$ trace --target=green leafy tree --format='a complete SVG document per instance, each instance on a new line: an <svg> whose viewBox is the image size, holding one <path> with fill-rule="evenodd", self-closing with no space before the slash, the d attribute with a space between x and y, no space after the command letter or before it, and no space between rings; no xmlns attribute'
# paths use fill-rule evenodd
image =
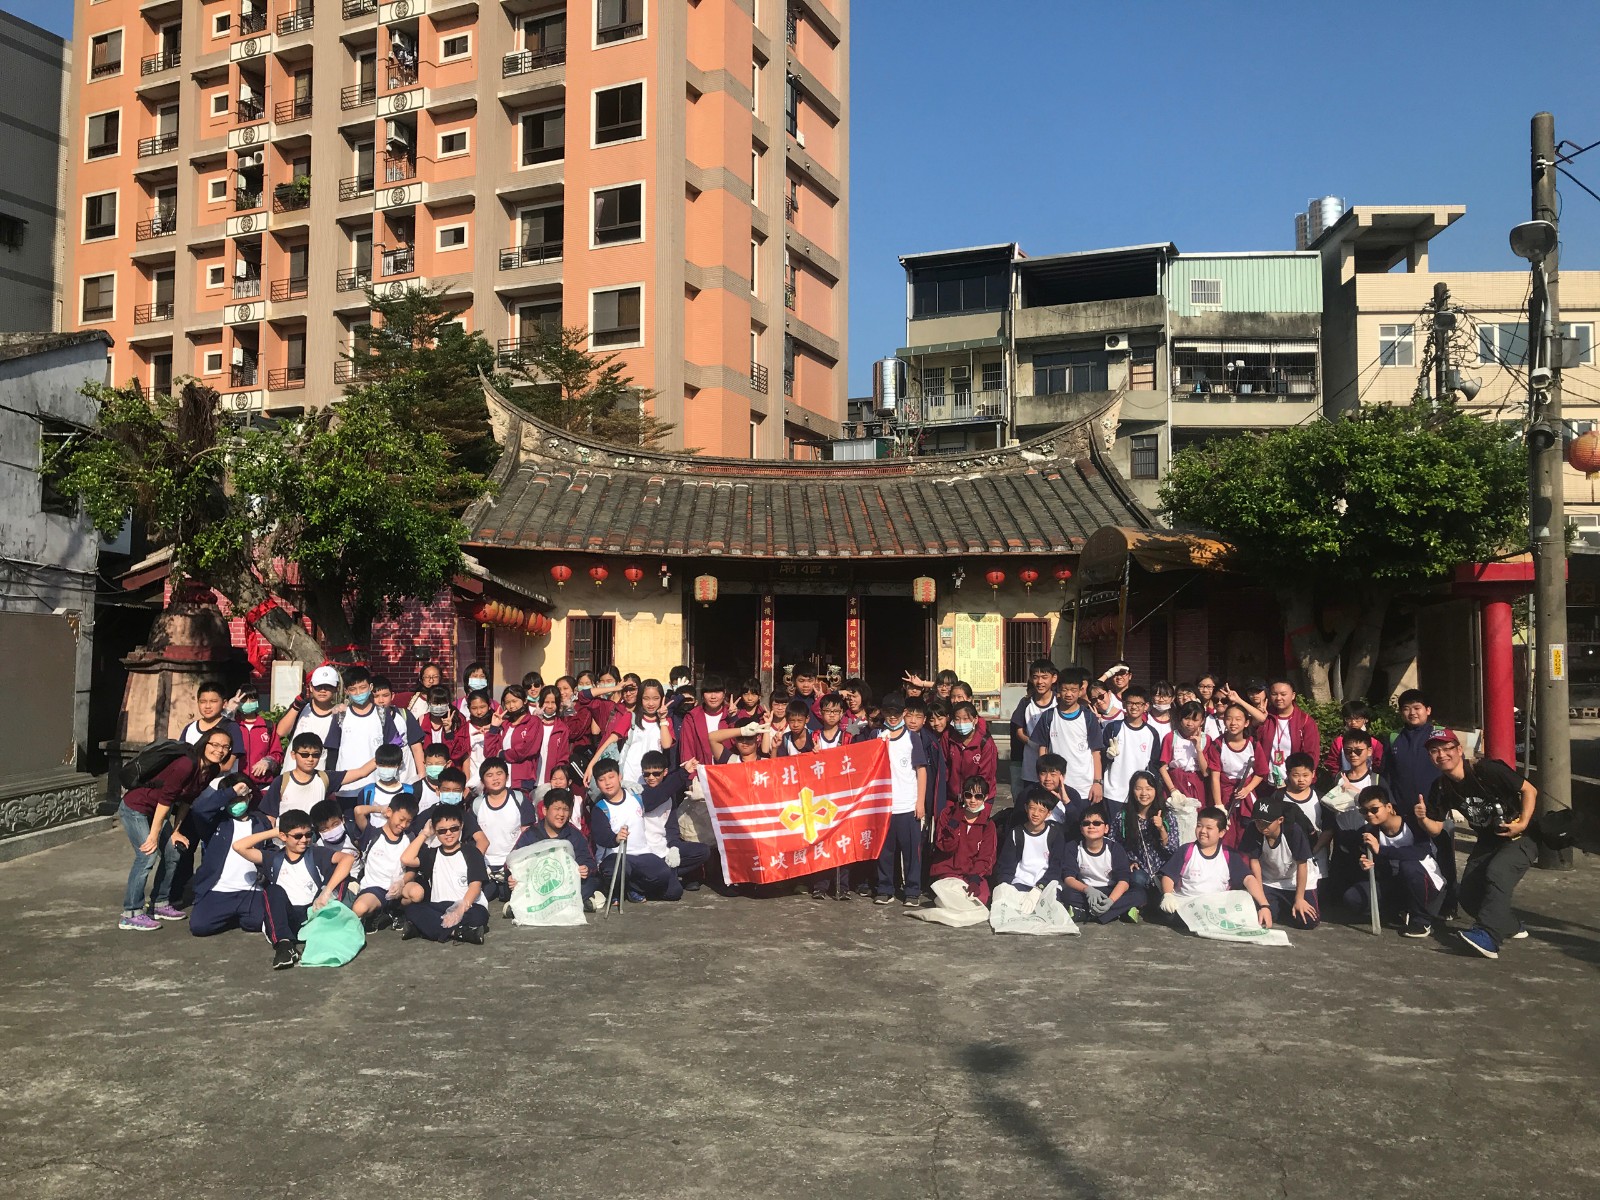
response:
<svg viewBox="0 0 1600 1200"><path fill-rule="evenodd" d="M589 332L579 325L528 339L522 344L512 375L527 385L508 392L508 397L548 424L614 444L650 448L659 447L675 426L658 420L645 410L655 392L636 387L616 354L595 354L588 349Z"/></svg>
<svg viewBox="0 0 1600 1200"><path fill-rule="evenodd" d="M356 326L350 391L381 395L405 429L437 434L444 443L449 468L486 475L500 453L490 428L481 379L495 370L495 352L480 332L465 332L439 291L413 286L394 296L367 295L376 319Z"/></svg>
<svg viewBox="0 0 1600 1200"><path fill-rule="evenodd" d="M129 510L145 522L153 538L171 548L175 578L192 578L226 596L238 610L248 610L276 595L296 604L319 632L312 634L282 606L267 612L256 627L270 643L293 659L316 662L328 656L323 648L353 643L352 624L393 609L406 599L432 597L461 569L460 525L453 514L456 496L482 488L482 477L450 468L443 438L399 423L382 390L353 391L343 403L300 418L243 426L224 415L214 391L189 380L173 395L143 395L137 390L90 385L85 391L101 404L95 430L65 447L53 464L62 491L79 494L96 527L109 534L120 528Z"/></svg>
<svg viewBox="0 0 1600 1200"><path fill-rule="evenodd" d="M1307 690L1319 702L1335 698L1334 663L1343 660L1342 696L1363 697L1371 683L1385 617L1396 594L1438 581L1459 564L1499 557L1525 543L1526 453L1498 427L1447 405L1370 407L1342 420L1207 442L1178 454L1159 495L1174 523L1220 533L1237 548L1235 565L1275 589Z"/></svg>

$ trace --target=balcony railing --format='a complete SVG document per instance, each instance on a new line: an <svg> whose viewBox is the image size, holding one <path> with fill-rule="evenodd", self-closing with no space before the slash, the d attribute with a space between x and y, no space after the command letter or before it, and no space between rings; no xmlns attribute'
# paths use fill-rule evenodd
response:
<svg viewBox="0 0 1600 1200"><path fill-rule="evenodd" d="M310 4L302 4L292 12L279 18L276 28L279 35L284 36L313 28L314 6Z"/></svg>
<svg viewBox="0 0 1600 1200"><path fill-rule="evenodd" d="M365 373L364 369L360 367L351 359L346 358L336 362L334 369L334 383L339 384L347 384L353 380L361 378Z"/></svg>
<svg viewBox="0 0 1600 1200"><path fill-rule="evenodd" d="M562 259L563 241L556 241L502 249L499 254L499 270L514 270L521 267L557 261Z"/></svg>
<svg viewBox="0 0 1600 1200"><path fill-rule="evenodd" d="M302 187L290 183L274 187L272 210L278 214L307 208L310 203L310 185Z"/></svg>
<svg viewBox="0 0 1600 1200"><path fill-rule="evenodd" d="M379 6L377 0L343 0L342 7L342 15L344 19L351 19L376 12Z"/></svg>
<svg viewBox="0 0 1600 1200"><path fill-rule="evenodd" d="M136 224L136 240L143 241L175 234L177 226L176 213L172 211L158 211L149 218Z"/></svg>
<svg viewBox="0 0 1600 1200"><path fill-rule="evenodd" d="M969 392L943 393L924 393L921 399L920 420L922 424L939 424L981 420L1004 420L1007 412L1007 392L1002 388Z"/></svg>
<svg viewBox="0 0 1600 1200"><path fill-rule="evenodd" d="M792 371L785 371L783 378L783 390L785 396L792 396L794 387L794 375Z"/></svg>
<svg viewBox="0 0 1600 1200"><path fill-rule="evenodd" d="M288 123L306 119L312 115L312 101L310 96L296 97L278 103L274 110L274 120L279 123Z"/></svg>
<svg viewBox="0 0 1600 1200"><path fill-rule="evenodd" d="M141 75L146 76L181 66L181 54L178 50L145 56L141 61Z"/></svg>
<svg viewBox="0 0 1600 1200"><path fill-rule="evenodd" d="M374 190L374 178L370 175L345 178L341 180L339 186L339 200L344 201L356 199L361 196L371 194Z"/></svg>
<svg viewBox="0 0 1600 1200"><path fill-rule="evenodd" d="M174 315L174 302L170 301L149 303L136 306L134 312L134 324L139 325L172 320Z"/></svg>
<svg viewBox="0 0 1600 1200"><path fill-rule="evenodd" d="M271 370L267 377L267 388L271 391L291 390L304 388L306 380L306 366L300 365Z"/></svg>
<svg viewBox="0 0 1600 1200"><path fill-rule="evenodd" d="M414 157L394 154L385 154L385 178L388 183L402 182L414 178L417 172L416 161Z"/></svg>
<svg viewBox="0 0 1600 1200"><path fill-rule="evenodd" d="M502 76L507 78L524 74L547 67L565 64L567 55L566 45L562 45L541 50L524 50L504 56L502 63Z"/></svg>
<svg viewBox="0 0 1600 1200"><path fill-rule="evenodd" d="M797 291L795 283L786 283L784 286L784 303L786 308L792 311L796 309Z"/></svg>
<svg viewBox="0 0 1600 1200"><path fill-rule="evenodd" d="M526 335L519 337L500 339L496 345L496 360L498 366L516 366L537 351L539 347L548 344L548 340L538 335Z"/></svg>
<svg viewBox="0 0 1600 1200"><path fill-rule="evenodd" d="M383 250L381 262L382 273L385 277L412 273L415 269L415 256L413 247L404 247L393 250Z"/></svg>
<svg viewBox="0 0 1600 1200"><path fill-rule="evenodd" d="M256 363L233 364L230 371L230 386L234 388L255 387L258 380L258 372Z"/></svg>
<svg viewBox="0 0 1600 1200"><path fill-rule="evenodd" d="M790 46L797 45L800 16L799 11L792 6L787 9L786 22L786 43Z"/></svg>
<svg viewBox="0 0 1600 1200"><path fill-rule="evenodd" d="M798 207L795 197L791 194L786 193L784 203L786 220L792 222Z"/></svg>
<svg viewBox="0 0 1600 1200"><path fill-rule="evenodd" d="M240 100L236 105L235 112L236 123L243 124L261 120L264 116L264 108L261 103L253 100L249 101Z"/></svg>
<svg viewBox="0 0 1600 1200"><path fill-rule="evenodd" d="M752 361L750 368L750 378L752 387L757 393L766 394L769 389L769 374L767 366Z"/></svg>
<svg viewBox="0 0 1600 1200"><path fill-rule="evenodd" d="M643 33L644 26L642 21L632 21L598 28L596 35L596 44L605 44L639 36Z"/></svg>
<svg viewBox="0 0 1600 1200"><path fill-rule="evenodd" d="M275 302L303 298L307 295L308 285L308 278L304 276L293 276L275 281L271 284L270 299Z"/></svg>
<svg viewBox="0 0 1600 1200"><path fill-rule="evenodd" d="M261 208L263 204L263 193L259 191L250 191L240 190L235 192L235 211L240 212Z"/></svg>
<svg viewBox="0 0 1600 1200"><path fill-rule="evenodd" d="M240 36L245 36L263 31L267 23L267 17L265 11L246 14L241 12L239 19L237 31Z"/></svg>
<svg viewBox="0 0 1600 1200"><path fill-rule="evenodd" d="M386 63L388 88L392 91L407 88L416 83L419 77L420 63L392 58Z"/></svg>
<svg viewBox="0 0 1600 1200"><path fill-rule="evenodd" d="M139 158L148 157L164 153L177 148L179 137L178 132L170 132L155 135L140 140L137 145L137 152Z"/></svg>
<svg viewBox="0 0 1600 1200"><path fill-rule="evenodd" d="M369 267L350 267L339 270L336 275L336 291L341 292L358 291L372 283L372 273Z"/></svg>
<svg viewBox="0 0 1600 1200"><path fill-rule="evenodd" d="M376 94L376 82L354 84L344 87L341 92L341 109L348 110L356 108L375 102Z"/></svg>
<svg viewBox="0 0 1600 1200"><path fill-rule="evenodd" d="M232 289L232 295L234 299L246 299L259 297L261 293L261 281L258 275L235 278Z"/></svg>
<svg viewBox="0 0 1600 1200"><path fill-rule="evenodd" d="M120 56L118 59L97 64L91 66L90 79L98 79L116 74L121 70L121 61Z"/></svg>

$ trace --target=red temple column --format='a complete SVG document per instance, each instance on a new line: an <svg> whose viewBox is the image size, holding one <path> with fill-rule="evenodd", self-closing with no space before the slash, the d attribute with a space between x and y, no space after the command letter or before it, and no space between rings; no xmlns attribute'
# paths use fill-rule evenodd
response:
<svg viewBox="0 0 1600 1200"><path fill-rule="evenodd" d="M1515 686L1513 664L1513 623L1511 595L1503 592L1483 599L1480 607L1481 639L1483 656L1484 738L1484 755L1516 765L1515 702Z"/></svg>

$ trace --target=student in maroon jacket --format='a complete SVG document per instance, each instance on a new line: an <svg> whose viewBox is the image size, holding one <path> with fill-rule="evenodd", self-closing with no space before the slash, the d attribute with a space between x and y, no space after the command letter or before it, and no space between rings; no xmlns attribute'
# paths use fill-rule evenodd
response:
<svg viewBox="0 0 1600 1200"><path fill-rule="evenodd" d="M961 701L953 706L950 722L943 739L943 749L947 766L947 793L951 802L959 800L968 780L975 775L986 783L988 797L993 797L996 791L998 758L997 749L985 723L981 722L975 704Z"/></svg>
<svg viewBox="0 0 1600 1200"><path fill-rule="evenodd" d="M715 762L715 756L709 737L710 733L734 722L733 715L729 708L725 681L717 676L707 676L701 683L700 703L687 711L683 717L679 737L679 751L681 760L693 759L699 762Z"/></svg>
<svg viewBox="0 0 1600 1200"><path fill-rule="evenodd" d="M169 904L171 885L179 851L172 840L188 809L234 755L232 730L217 726L205 734L181 756L166 765L148 781L124 794L117 813L135 854L127 880L120 929L146 932L159 928L159 921L184 919L185 913ZM154 868L154 884L147 909L145 895Z"/></svg>
<svg viewBox="0 0 1600 1200"><path fill-rule="evenodd" d="M992 792L990 783L979 775L965 778L953 800L945 806L935 827L934 858L930 871L930 879L953 878L962 880L973 898L986 905L990 899L989 877L994 871L998 849L998 834L988 812Z"/></svg>
<svg viewBox="0 0 1600 1200"><path fill-rule="evenodd" d="M1286 781L1286 761L1291 754L1307 752L1315 763L1321 756L1321 735L1315 720L1297 704L1293 687L1287 680L1276 679L1269 684L1266 701L1266 719L1254 730L1254 739L1263 752L1268 769L1267 780L1274 788L1282 787Z"/></svg>

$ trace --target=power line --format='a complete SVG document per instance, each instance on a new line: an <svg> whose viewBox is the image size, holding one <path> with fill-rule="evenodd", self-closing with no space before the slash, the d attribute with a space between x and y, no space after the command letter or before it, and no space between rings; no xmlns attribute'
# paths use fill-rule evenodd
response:
<svg viewBox="0 0 1600 1200"><path fill-rule="evenodd" d="M1556 170L1573 182L1591 197L1600 203L1600 195L1558 164L1556 166Z"/></svg>
<svg viewBox="0 0 1600 1200"><path fill-rule="evenodd" d="M1600 140L1585 146L1581 147L1568 153L1558 154L1555 162L1558 166L1562 163L1569 162L1584 153L1600 145ZM1569 140L1564 140L1557 147L1558 151L1567 146L1573 146L1577 144Z"/></svg>

